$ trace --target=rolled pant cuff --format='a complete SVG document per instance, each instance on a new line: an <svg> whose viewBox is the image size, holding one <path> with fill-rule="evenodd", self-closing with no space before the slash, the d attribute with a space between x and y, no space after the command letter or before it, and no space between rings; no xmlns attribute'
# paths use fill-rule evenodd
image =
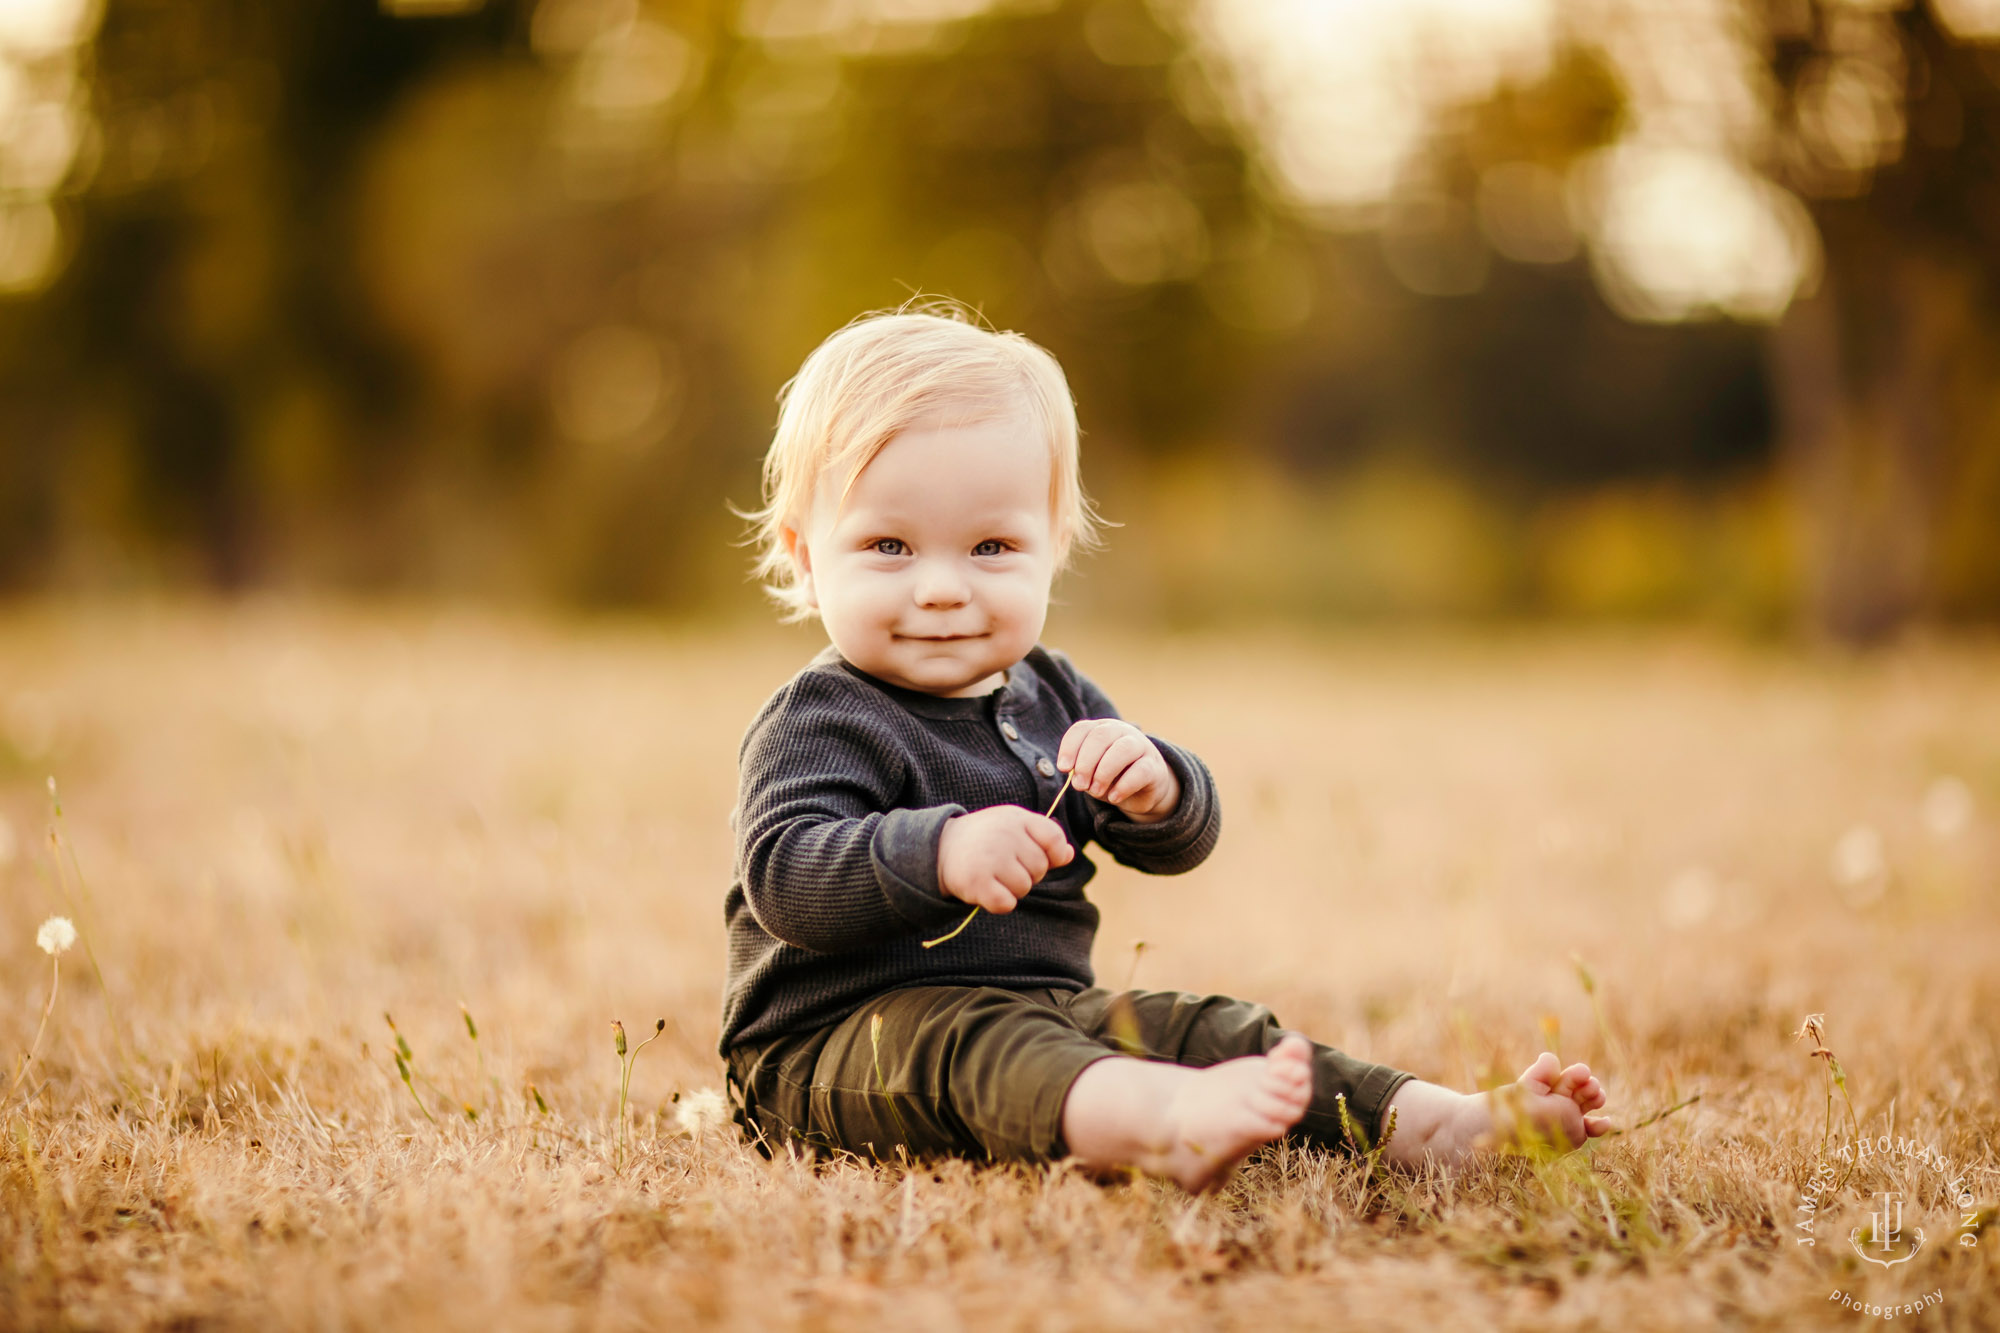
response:
<svg viewBox="0 0 2000 1333"><path fill-rule="evenodd" d="M1383 1065L1378 1065L1369 1071L1353 1094L1349 1110L1368 1136L1370 1147L1381 1146L1384 1136L1384 1123L1389 1103L1403 1084L1415 1078L1414 1074Z"/></svg>

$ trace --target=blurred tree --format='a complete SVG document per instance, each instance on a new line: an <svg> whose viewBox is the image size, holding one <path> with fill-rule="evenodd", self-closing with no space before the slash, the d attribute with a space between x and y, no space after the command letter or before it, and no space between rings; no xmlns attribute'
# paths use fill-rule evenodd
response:
<svg viewBox="0 0 2000 1333"><path fill-rule="evenodd" d="M1462 110L1370 233L1333 236L1275 198L1196 41L1204 0L783 3L776 0L488 0L485 4L108 0L82 72L95 127L65 197L75 255L46 293L0 306L0 578L20 587L162 570L169 580L495 591L585 602L743 601L728 500L750 502L775 391L814 343L857 313L924 292L956 296L1051 346L1071 372L1099 479L1194 459L1224 478L1272 459L1308 482L1377 456L1414 459L1515 505L1522 526L1548 498L1628 479L1724 477L1769 468L1774 431L1757 330L1721 321L1635 324L1591 292L1594 258L1565 208L1564 175L1621 132L1624 87L1582 39L1537 80ZM1816 606L1844 634L1875 633L1915 610L2000 607L1991 489L2000 483L1993 401L1994 60L1948 38L1925 11L1746 0L1766 24L1771 72L1788 99L1771 169L1811 195L1829 260L1822 294L1794 309L1776 340L1789 456L1818 517ZM1328 568L1351 561L1324 506L1300 505L1292 539ZM1338 511L1375 514L1378 495L1416 495L1440 514L1467 505L1397 481ZM1373 519L1380 541L1400 541L1394 515Z"/></svg>
<svg viewBox="0 0 2000 1333"><path fill-rule="evenodd" d="M1488 410L1525 417L1497 429L1501 454L1600 474L1699 473L1704 464L1761 463L1777 444L1802 529L1802 617L1823 632L1854 643L1880 639L1919 614L1994 615L2000 599L2000 349L2000 46L1949 30L1937 4L1897 0L1742 0L1754 78L1739 89L1730 75L1678 85L1676 115L1749 155L1753 166L1808 201L1818 270L1768 334L1719 322L1726 309L1674 308L1641 316L1681 321L1662 327L1607 321L1601 301L1587 301L1568 317L1527 315L1537 298L1517 286L1490 309L1516 336L1479 326L1487 282L1485 242L1534 269L1562 259L1562 191L1589 177L1591 157L1631 132L1620 123L1621 88L1635 78L1676 87L1660 68L1616 68L1605 52L1633 16L1585 10L1546 78L1531 86L1509 86L1439 128L1380 224L1385 254L1404 286L1438 294L1439 327L1401 343L1436 355L1462 338L1472 357L1453 373L1424 372L1445 399L1472 394ZM1701 57L1669 11L1647 17L1669 61ZM1553 207L1548 228L1534 223L1536 176ZM1747 116L1757 122L1716 135L1713 124ZM1594 263L1599 291L1620 278ZM1472 423L1457 438L1482 437Z"/></svg>
<svg viewBox="0 0 2000 1333"><path fill-rule="evenodd" d="M1787 453L1809 526L1812 584L1807 593L1817 622L1836 636L1861 642L1881 637L1922 611L1995 610L2000 552L2000 280L2000 48L1959 39L1941 27L1934 5L1859 6L1827 0L1765 0L1751 8L1761 21L1779 100L1770 170L1810 200L1826 257L1819 293L1793 305L1777 332L1774 357Z"/></svg>
<svg viewBox="0 0 2000 1333"><path fill-rule="evenodd" d="M1260 346L1210 308L1217 267L1287 262L1276 220L1251 184L1247 158L1233 130L1216 117L1200 118L1202 76L1163 6L1139 0L1092 0L1051 6L1000 6L915 48L843 61L840 112L844 128L773 220L772 257L791 256L794 312L771 364L788 372L820 337L861 310L894 304L909 291L938 293L969 301L1001 325L1028 329L1064 362L1096 442L1154 454L1211 436L1239 401L1235 391ZM739 77L756 82L772 64L812 55L780 46L748 56Z"/></svg>
<svg viewBox="0 0 2000 1333"><path fill-rule="evenodd" d="M505 587L586 600L681 602L715 585L733 525L718 497L750 501L770 394L818 339L855 314L921 291L957 296L1043 338L1066 360L1100 439L1157 450L1210 429L1251 349L1212 317L1197 282L1215 257L1255 267L1270 229L1231 131L1183 112L1191 70L1175 35L1139 0L1011 7L945 22L762 4L555 0L408 19L333 0L273 8L226 0L112 0L96 37L90 82L103 153L76 201L78 255L50 293L3 316L12 334L4 370L30 429L8 451L18 542L0 552L13 579L52 576L47 560L95 534L228 588L256 579Z"/></svg>
<svg viewBox="0 0 2000 1333"><path fill-rule="evenodd" d="M1757 332L1727 323L1640 324L1621 318L1596 293L1564 195L1565 179L1578 162L1615 140L1622 128L1623 96L1618 81L1596 52L1570 48L1534 83L1504 86L1431 140L1373 233L1322 240L1350 309L1335 309L1316 332L1317 372L1283 395L1285 448L1293 457L1345 457L1426 440L1445 462L1504 488L1533 496L1631 478L1676 476L1696 481L1769 464L1772 424Z"/></svg>
<svg viewBox="0 0 2000 1333"><path fill-rule="evenodd" d="M495 41L512 23L506 5L452 23L404 24L360 4L266 6L234 0L112 0L102 14L89 69L96 147L75 202L78 253L54 289L40 301L8 310L7 395L35 425L10 440L13 505L38 542L1 551L8 577L51 576L47 561L78 536L127 541L219 586L237 586L264 572L266 550L285 535L266 503L276 441L264 427L292 385L326 384L344 446L330 456L320 504L366 506L399 451L395 406L407 389L394 348L353 301L345 206L358 152L405 89L454 55Z"/></svg>

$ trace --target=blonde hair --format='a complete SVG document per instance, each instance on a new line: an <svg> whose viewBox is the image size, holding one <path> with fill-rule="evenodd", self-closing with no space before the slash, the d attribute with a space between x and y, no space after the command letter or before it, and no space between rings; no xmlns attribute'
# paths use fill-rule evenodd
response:
<svg viewBox="0 0 2000 1333"><path fill-rule="evenodd" d="M1052 354L1018 333L994 330L961 304L928 300L861 316L820 343L780 392L777 426L763 465L763 507L744 516L755 525L752 537L761 550L754 572L791 621L812 615L804 578L785 547L782 528L803 529L821 480L838 474L842 498L869 463L901 432L948 416L957 424L978 424L1021 411L1048 441L1052 463L1049 501L1055 540L1055 568L1059 573L1075 550L1096 545L1099 520L1080 483L1078 420L1065 376Z"/></svg>

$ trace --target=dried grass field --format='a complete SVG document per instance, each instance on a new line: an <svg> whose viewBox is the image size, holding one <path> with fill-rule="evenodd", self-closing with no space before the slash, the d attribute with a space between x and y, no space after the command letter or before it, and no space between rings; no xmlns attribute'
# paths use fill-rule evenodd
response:
<svg viewBox="0 0 2000 1333"><path fill-rule="evenodd" d="M1624 1133L1557 1161L1517 1157L1450 1181L1292 1150L1267 1153L1214 1196L1045 1170L766 1162L701 1114L712 1088L736 742L757 704L817 646L809 636L394 609L20 606L0 615L0 1076L11 1083L41 1019L53 969L34 937L50 913L80 924L38 1054L0 1116L0 1328L960 1328L1873 1326L1835 1293L1943 1328L2000 1327L2000 1229L1978 1230L2000 1191L2000 644L1930 641L1859 659L1665 633L1142 637L1051 630L1135 720L1204 754L1222 786L1227 829L1216 857L1186 878L1155 881L1111 867L1098 879L1100 978L1251 996L1321 1039L1462 1088L1510 1076L1546 1045L1600 1070ZM1828 1060L1793 1035L1817 1011L1863 1132L1935 1150L1928 1160L1879 1151L1840 1168L1817 1213L1799 1210L1823 1153L1853 1139ZM1892 1190L1928 1243L1897 1266L1864 1261L1853 1235ZM633 1066L622 1153L613 1018L638 1036L666 1025ZM405 1086L387 1011L414 1057Z"/></svg>

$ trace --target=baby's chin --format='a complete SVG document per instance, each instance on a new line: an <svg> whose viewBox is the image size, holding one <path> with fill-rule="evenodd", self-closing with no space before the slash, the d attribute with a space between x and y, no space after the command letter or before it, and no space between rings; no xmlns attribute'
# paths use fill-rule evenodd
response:
<svg viewBox="0 0 2000 1333"><path fill-rule="evenodd" d="M948 652L897 653L895 662L884 664L885 669L875 673L911 689L943 697L990 692L999 682L995 679L1010 663L996 660L989 652L970 657Z"/></svg>
<svg viewBox="0 0 2000 1333"><path fill-rule="evenodd" d="M1000 666L967 674L964 670L942 671L912 670L901 674L906 687L941 697L975 696L989 693L1001 684Z"/></svg>

